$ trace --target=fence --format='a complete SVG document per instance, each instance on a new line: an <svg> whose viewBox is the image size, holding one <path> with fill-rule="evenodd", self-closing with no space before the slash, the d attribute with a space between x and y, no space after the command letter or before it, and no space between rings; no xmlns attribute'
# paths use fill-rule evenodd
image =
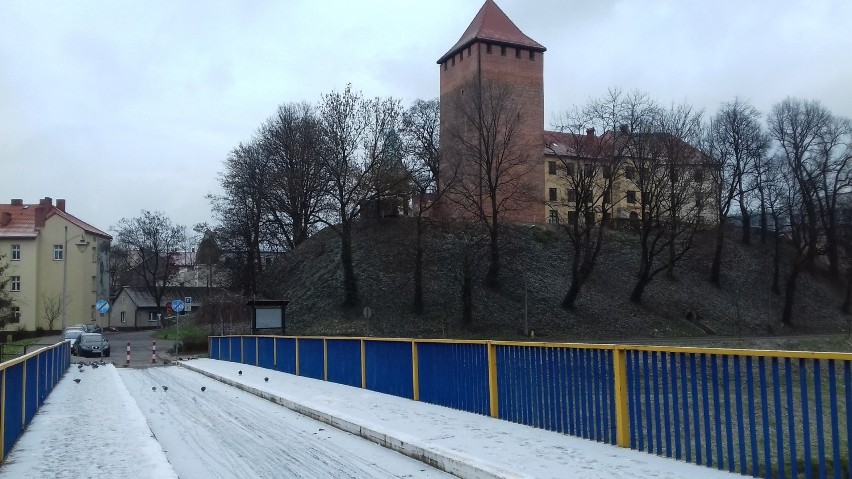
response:
<svg viewBox="0 0 852 479"><path fill-rule="evenodd" d="M210 358L244 363L459 409L515 422L756 477L852 477L849 464L849 446L852 440L852 354L548 343L255 336L210 337Z"/></svg>
<svg viewBox="0 0 852 479"><path fill-rule="evenodd" d="M4 461L6 456L32 419L39 408L70 365L70 346L66 341L28 353L15 359L0 363L0 462Z"/></svg>

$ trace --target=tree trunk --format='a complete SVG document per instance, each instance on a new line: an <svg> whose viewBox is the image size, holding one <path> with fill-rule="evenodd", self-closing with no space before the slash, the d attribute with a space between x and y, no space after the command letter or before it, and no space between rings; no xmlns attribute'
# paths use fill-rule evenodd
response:
<svg viewBox="0 0 852 479"><path fill-rule="evenodd" d="M722 219L717 227L714 254L711 265L710 283L720 287L721 281L720 282L721 264L724 242L724 233L725 223Z"/></svg>
<svg viewBox="0 0 852 479"><path fill-rule="evenodd" d="M785 299L782 317L782 323L788 326L792 326L793 316L793 309L796 287L796 283L800 268L800 260L797 255L793 262L792 269L788 278L785 290Z"/></svg>
<svg viewBox="0 0 852 479"><path fill-rule="evenodd" d="M342 229L341 240L341 260L343 271L343 281L344 297L343 306L349 308L353 308L359 304L357 284L353 263L352 252L351 225L345 222Z"/></svg>
<svg viewBox="0 0 852 479"><path fill-rule="evenodd" d="M833 220L829 217L829 224L826 230L826 241L827 253L829 261L829 273L831 278L837 279L839 276L839 255L838 244L836 234L837 229Z"/></svg>
<svg viewBox="0 0 852 479"><path fill-rule="evenodd" d="M847 270L847 278L846 284L844 301L841 307L841 311L845 314L849 315L848 314L852 313L852 265Z"/></svg>
<svg viewBox="0 0 852 479"><path fill-rule="evenodd" d="M414 269L414 299L413 303L414 309L417 314L421 314L423 310L423 272L422 274L423 253L422 236L423 236L421 220L418 217L416 228L415 262Z"/></svg>
<svg viewBox="0 0 852 479"><path fill-rule="evenodd" d="M636 304L640 304L642 300L642 296L646 287L650 281L650 275L651 271L650 266L644 258L643 258L639 273L637 276L637 280L630 296L630 301Z"/></svg>
<svg viewBox="0 0 852 479"><path fill-rule="evenodd" d="M751 245L751 218L748 210L742 203L742 195L740 198L740 210L742 218L742 243L745 245Z"/></svg>
<svg viewBox="0 0 852 479"><path fill-rule="evenodd" d="M486 284L494 288L499 289L500 283L499 279L500 273L499 241L498 230L498 225L495 220L490 229L490 263L486 278Z"/></svg>
<svg viewBox="0 0 852 479"><path fill-rule="evenodd" d="M572 280L569 286L569 288L562 302L562 307L567 310L573 310L582 285L580 279L575 277Z"/></svg>
<svg viewBox="0 0 852 479"><path fill-rule="evenodd" d="M469 255L470 254L465 250L462 266L462 300L463 312L462 319L463 325L467 328L472 324L473 300L472 287L473 281Z"/></svg>
<svg viewBox="0 0 852 479"><path fill-rule="evenodd" d="M780 260L781 238L780 233L776 226L774 243L773 266L773 282L770 290L777 295L780 295ZM777 218L776 220L776 224L777 226Z"/></svg>
<svg viewBox="0 0 852 479"><path fill-rule="evenodd" d="M767 220L767 214L766 207L761 199L760 214L760 235L761 245L766 243L768 227ZM761 197L763 196L761 192Z"/></svg>

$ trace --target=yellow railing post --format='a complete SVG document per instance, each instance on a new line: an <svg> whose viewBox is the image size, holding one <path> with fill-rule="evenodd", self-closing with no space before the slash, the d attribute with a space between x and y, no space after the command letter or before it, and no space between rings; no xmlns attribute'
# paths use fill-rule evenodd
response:
<svg viewBox="0 0 852 479"><path fill-rule="evenodd" d="M6 415L5 412L6 406L5 402L6 378L6 370L0 370L0 463L5 459L5 452L4 448L5 440L4 434L5 428L5 419Z"/></svg>
<svg viewBox="0 0 852 479"><path fill-rule="evenodd" d="M272 339L273 353L273 369L277 370L278 369L277 356L277 337L273 337Z"/></svg>
<svg viewBox="0 0 852 479"><path fill-rule="evenodd" d="M626 350L619 347L613 348L614 393L616 422L616 438L618 446L628 448L630 447L629 429L629 418L627 384L626 359Z"/></svg>
<svg viewBox="0 0 852 479"><path fill-rule="evenodd" d="M21 413L21 421L22 427L26 425L26 402L27 380L27 362L25 359L22 363L22 389L21 396L22 400Z"/></svg>
<svg viewBox="0 0 852 479"><path fill-rule="evenodd" d="M361 338L360 343L361 369L361 386L364 390L367 386L366 381L366 363L365 344L365 340Z"/></svg>
<svg viewBox="0 0 852 479"><path fill-rule="evenodd" d="M497 377L497 362L496 345L492 342L487 342L488 375L489 393L490 413L491 417L498 418L499 416L498 390Z"/></svg>
<svg viewBox="0 0 852 479"><path fill-rule="evenodd" d="M299 344L299 340L298 338L294 338L295 344L295 374L300 377L300 373Z"/></svg>
<svg viewBox="0 0 852 479"><path fill-rule="evenodd" d="M259 366L259 337L255 336L255 362L254 366Z"/></svg>
<svg viewBox="0 0 852 479"><path fill-rule="evenodd" d="M419 388L419 365L418 350L416 341L412 341L412 370L413 392L413 400L419 401L419 397L420 393Z"/></svg>

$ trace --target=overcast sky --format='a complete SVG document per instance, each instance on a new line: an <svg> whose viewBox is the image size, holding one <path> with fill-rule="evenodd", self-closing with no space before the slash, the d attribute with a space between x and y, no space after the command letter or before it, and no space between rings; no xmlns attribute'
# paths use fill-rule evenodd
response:
<svg viewBox="0 0 852 479"><path fill-rule="evenodd" d="M369 96L395 96L405 103L438 96L439 68L435 62L456 42L482 5L482 0L370 0L182 1L170 0L114 1L69 0L63 1L0 0L0 202L20 197L30 204L45 196L68 199L67 211L107 231L123 217L137 217L142 209L159 210L185 226L212 219L206 195L219 192L217 176L229 151L252 134L282 103L319 100L321 94L343 89L348 82ZM498 0L498 4L525 34L545 46L545 126L550 127L558 114L616 87L643 91L664 104L686 100L712 115L722 102L741 96L765 113L787 96L819 100L836 114L852 118L852 0L701 1L663 0Z"/></svg>

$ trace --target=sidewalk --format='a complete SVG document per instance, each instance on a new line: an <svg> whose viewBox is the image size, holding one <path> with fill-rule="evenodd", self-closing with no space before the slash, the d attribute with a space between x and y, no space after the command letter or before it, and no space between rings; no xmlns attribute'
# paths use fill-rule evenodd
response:
<svg viewBox="0 0 852 479"><path fill-rule="evenodd" d="M604 444L469 413L352 387L301 377L243 364L205 359L179 361L177 364L272 401L300 413L365 438L463 478L519 478L524 477L547 478L630 478L643 477L700 479L742 476L628 449Z"/></svg>

